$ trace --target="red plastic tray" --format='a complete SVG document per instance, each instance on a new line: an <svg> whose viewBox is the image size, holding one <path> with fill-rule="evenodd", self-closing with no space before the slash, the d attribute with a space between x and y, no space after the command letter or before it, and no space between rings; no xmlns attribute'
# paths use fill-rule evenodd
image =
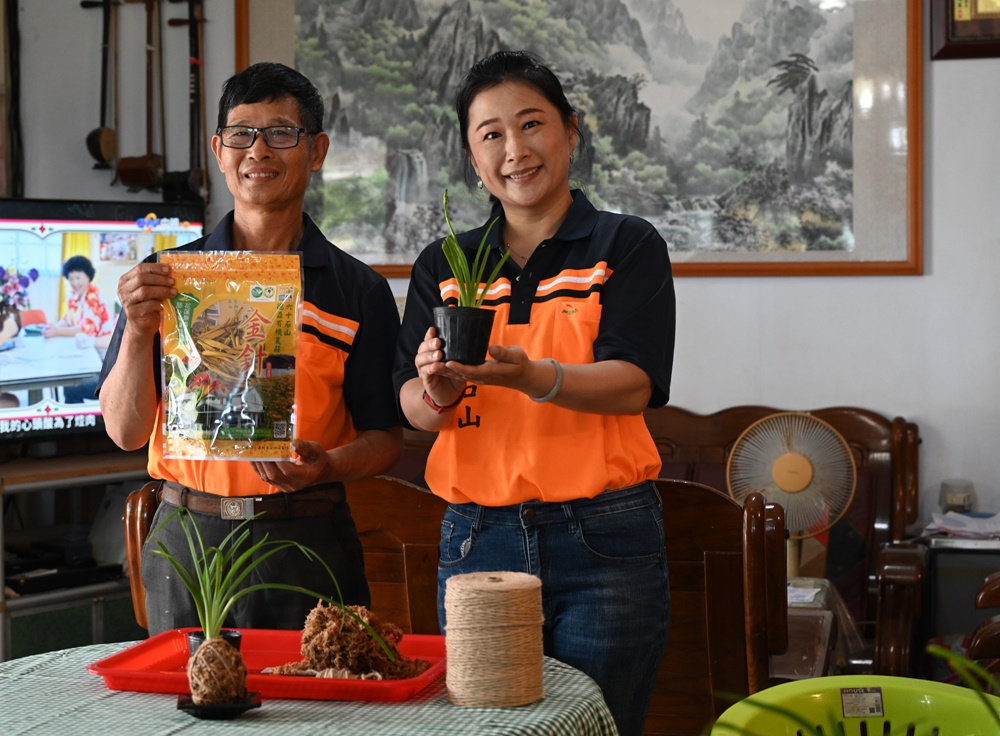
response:
<svg viewBox="0 0 1000 736"><path fill-rule="evenodd" d="M400 680L358 680L263 674L262 669L300 660L301 631L254 629L243 629L242 633L241 652L249 672L247 686L249 691L258 692L265 698L274 698L392 702L407 700L436 680L445 671L445 644L443 636L421 635L405 635L397 645L402 655L429 661L431 666L417 677ZM189 691L185 668L188 658L186 633L195 629L177 629L161 633L108 657L87 666L87 671L103 677L108 689L144 692L183 694Z"/></svg>

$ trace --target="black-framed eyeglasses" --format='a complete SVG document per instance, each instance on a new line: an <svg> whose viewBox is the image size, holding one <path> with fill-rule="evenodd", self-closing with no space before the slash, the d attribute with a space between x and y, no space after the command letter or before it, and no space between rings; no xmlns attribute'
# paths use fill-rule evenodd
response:
<svg viewBox="0 0 1000 736"><path fill-rule="evenodd" d="M301 134L313 135L305 128L292 126L272 126L263 128L235 125L218 128L216 132L220 137L223 146L238 149L246 149L253 146L259 133L263 135L265 143L270 147L276 149L285 149L297 146Z"/></svg>

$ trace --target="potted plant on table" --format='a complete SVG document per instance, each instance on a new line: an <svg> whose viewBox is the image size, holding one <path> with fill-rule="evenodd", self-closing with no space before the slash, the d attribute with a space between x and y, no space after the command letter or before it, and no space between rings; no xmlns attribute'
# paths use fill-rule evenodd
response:
<svg viewBox="0 0 1000 736"><path fill-rule="evenodd" d="M206 547L196 524L187 509L182 507L167 517L158 529L178 515L192 561L191 568L186 567L159 539L153 552L167 559L189 592L195 605L203 636L188 636L191 655L186 668L193 703L197 706L244 704L248 699L246 683L247 669L239 650L240 633L229 629L224 637L223 626L227 616L237 601L253 592L266 589L278 589L298 592L339 608L344 615L354 618L379 644L391 660L395 657L382 638L355 612L343 604L335 577L325 561L309 548L293 540L269 540L267 536L245 549L244 544L250 535L248 525L252 519L245 520L229 533L217 547ZM286 549L299 549L308 560L318 562L327 570L336 591L337 599L299 586L276 582L266 582L240 587L258 565L273 555Z"/></svg>
<svg viewBox="0 0 1000 736"><path fill-rule="evenodd" d="M443 342L444 359L470 365L482 364L485 360L495 313L492 309L482 309L484 300L510 254L506 251L488 277L483 279L489 257L488 236L499 217L493 219L487 228L471 262L468 255L459 244L451 222L448 210L448 192L446 188L443 198L444 215L449 231L442 244L442 249L455 278L458 290L458 307L447 306L435 307L433 313L438 336Z"/></svg>

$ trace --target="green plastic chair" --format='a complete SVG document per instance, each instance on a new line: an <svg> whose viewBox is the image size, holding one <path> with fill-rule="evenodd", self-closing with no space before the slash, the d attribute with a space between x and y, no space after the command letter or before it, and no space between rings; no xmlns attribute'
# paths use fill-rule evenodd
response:
<svg viewBox="0 0 1000 736"><path fill-rule="evenodd" d="M727 709L717 720L711 731L711 736L811 736L816 733L827 736L994 736L1000 733L1000 699L991 695L979 696L974 690L957 685L901 677L866 675L843 675L801 680L780 684L752 694ZM797 719L775 709L795 714Z"/></svg>

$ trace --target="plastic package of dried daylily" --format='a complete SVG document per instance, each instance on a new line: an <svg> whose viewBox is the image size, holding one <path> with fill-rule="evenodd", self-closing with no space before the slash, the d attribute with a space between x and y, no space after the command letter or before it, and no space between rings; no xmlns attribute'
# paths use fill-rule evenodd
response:
<svg viewBox="0 0 1000 736"><path fill-rule="evenodd" d="M290 459L290 444L295 435L294 418L295 360L302 301L302 272L300 254L291 253L163 251L158 260L169 265L179 294L167 303L161 322L164 441L165 458L285 461Z"/></svg>

